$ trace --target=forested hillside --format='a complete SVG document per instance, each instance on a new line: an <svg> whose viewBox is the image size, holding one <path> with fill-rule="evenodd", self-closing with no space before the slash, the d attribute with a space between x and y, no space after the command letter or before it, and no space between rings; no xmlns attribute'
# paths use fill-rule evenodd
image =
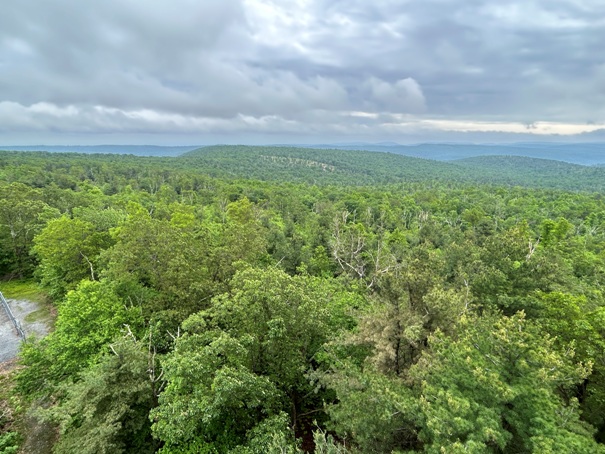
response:
<svg viewBox="0 0 605 454"><path fill-rule="evenodd" d="M382 153L266 147L219 147L200 149L176 158L8 152L0 152L0 275L6 279L35 279L44 287L56 313L55 330L43 340L29 339L23 346L20 363L0 395L0 453L18 452L35 435L29 430L34 420L51 435L56 453L368 453L605 453L605 201L600 169L520 158L481 158L449 164Z"/></svg>
<svg viewBox="0 0 605 454"><path fill-rule="evenodd" d="M598 191L601 192L605 190L605 174L602 167L594 166L585 166L567 163L560 161L514 156L481 156L453 161L454 164L465 167L473 175L493 175L495 180L500 183L517 184L529 186Z"/></svg>
<svg viewBox="0 0 605 454"><path fill-rule="evenodd" d="M362 150L328 149L323 150L302 148L284 147L216 146L203 148L183 154L176 161L181 164L207 172L213 175L283 181L297 181L318 184L336 184L359 185L394 183L402 181L427 182L438 181L444 183L460 182L580 190L600 191L605 189L605 170L601 167L585 166L558 161L517 156L483 156L445 162L380 152L370 153Z"/></svg>
<svg viewBox="0 0 605 454"><path fill-rule="evenodd" d="M524 143L499 143L495 144L485 143L481 144L469 143L427 143L411 145L403 145L395 143L375 144L366 143L337 145L316 145L315 148L336 148L344 150L367 150L399 154L407 156L443 161L447 161L484 156L515 156L542 159L548 159L583 165L597 165L605 163L605 143L599 142L562 143L558 142L526 142Z"/></svg>

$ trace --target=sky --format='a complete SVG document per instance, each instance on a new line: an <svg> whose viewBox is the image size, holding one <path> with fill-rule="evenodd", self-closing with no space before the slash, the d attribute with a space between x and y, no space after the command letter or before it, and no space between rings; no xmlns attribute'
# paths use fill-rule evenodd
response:
<svg viewBox="0 0 605 454"><path fill-rule="evenodd" d="M0 17L0 144L125 144L300 143L468 141L605 140L605 3L601 0L113 0L5 0Z"/></svg>

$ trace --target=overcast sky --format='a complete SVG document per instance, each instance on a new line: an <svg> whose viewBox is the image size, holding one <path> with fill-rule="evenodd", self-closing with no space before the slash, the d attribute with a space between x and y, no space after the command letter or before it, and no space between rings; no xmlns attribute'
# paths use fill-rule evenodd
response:
<svg viewBox="0 0 605 454"><path fill-rule="evenodd" d="M4 0L0 17L0 144L65 144L130 143L167 144L393 141L461 140L546 138L591 132L605 127L605 2L601 0L121 0Z"/></svg>

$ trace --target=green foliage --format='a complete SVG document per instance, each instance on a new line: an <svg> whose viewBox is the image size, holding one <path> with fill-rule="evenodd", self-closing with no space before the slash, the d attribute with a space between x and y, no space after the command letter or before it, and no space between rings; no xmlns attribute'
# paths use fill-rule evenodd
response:
<svg viewBox="0 0 605 454"><path fill-rule="evenodd" d="M508 155L506 156L481 156L453 161L452 164L459 166L472 173L479 172L483 174L484 181L489 179L500 184L522 185L533 187L553 187L574 190L603 190L603 169L592 166L585 166L547 159L542 159ZM552 156L552 151L544 157Z"/></svg>
<svg viewBox="0 0 605 454"><path fill-rule="evenodd" d="M298 419L313 403L310 385L305 377L305 371L312 366L313 357L331 333L345 327L348 309L358 300L355 296L347 293L337 294L337 287L322 279L303 276L292 277L274 267L263 270L248 268L237 273L231 282L231 291L215 299L211 308L188 318L183 325L186 334L177 339L174 350L164 361L167 385L160 398L160 406L152 412L154 433L172 449L188 449L189 444L202 440L220 452L250 443L249 449L260 442L259 435L270 419L284 411L290 412L290 421L294 426L301 423Z"/></svg>
<svg viewBox="0 0 605 454"><path fill-rule="evenodd" d="M20 421L24 409L22 399L14 392L14 375L4 368L0 372L0 454L16 454L22 445L23 439L23 430L20 426Z"/></svg>
<svg viewBox="0 0 605 454"><path fill-rule="evenodd" d="M124 294L134 299L138 298L133 292L144 292L154 301L147 301L146 306L153 312L160 310L172 310L180 313L181 320L190 314L207 306L211 297L225 290L228 282L235 271L234 263L241 261L256 263L265 254L265 241L263 228L258 220L255 208L247 198L227 204L221 220L212 219L204 223L198 222L190 206L175 204L170 205L170 219L156 219L139 204L129 204L129 217L118 227L112 231L117 243L103 255L106 266L105 275L113 281L120 283Z"/></svg>
<svg viewBox="0 0 605 454"><path fill-rule="evenodd" d="M381 373L370 366L362 367L341 354L328 357L329 371L315 375L321 384L333 390L336 395L336 401L327 409L330 420L330 426L343 439L365 453L390 453L397 449L413 450L421 446L418 437L417 421L420 414L420 406L412 391L401 379Z"/></svg>
<svg viewBox="0 0 605 454"><path fill-rule="evenodd" d="M315 448L315 452L318 454L345 454L349 452L346 447L342 445L337 443L331 435L327 435L320 430L318 430L313 433L314 437L313 437Z"/></svg>
<svg viewBox="0 0 605 454"><path fill-rule="evenodd" d="M57 215L57 211L48 206L42 199L41 191L29 187L21 183L14 183L7 185L0 185L0 242L3 250L0 259L5 261L0 271L5 272L10 272L22 277L28 275L32 270L33 263L29 256L29 252L34 236L48 220Z"/></svg>
<svg viewBox="0 0 605 454"><path fill-rule="evenodd" d="M68 378L74 378L76 374L97 361L107 349L108 344L127 324L135 329L140 323L139 311L135 308L129 308L116 296L110 283L94 281L83 281L76 289L69 292L64 300L60 303L54 331L39 342L29 342L24 345L21 356L23 364L29 366L19 377L21 389L31 392L40 392L48 382L56 384Z"/></svg>
<svg viewBox="0 0 605 454"><path fill-rule="evenodd" d="M352 322L346 319L349 311L361 302L360 298L323 279L304 276L290 276L276 268L259 269L247 268L236 274L231 283L231 291L216 298L211 309L202 315L210 326L219 328L238 338L251 337L249 347L255 371L268 376L283 389L291 392L304 385L306 381L302 374L317 351L330 337ZM191 319L186 326L190 326L197 319Z"/></svg>
<svg viewBox="0 0 605 454"><path fill-rule="evenodd" d="M222 222L206 223L205 228L209 239L208 270L214 287L213 291L214 295L221 293L226 290L226 285L236 271L234 264L241 261L252 265L257 264L265 258L266 246L265 231L259 219L258 209L252 204L248 198L244 197L239 200L229 203L221 214Z"/></svg>
<svg viewBox="0 0 605 454"><path fill-rule="evenodd" d="M109 247L112 242L108 231L98 231L94 224L77 218L73 219L64 216L57 219L51 220L41 232L35 237L33 251L40 261L38 272L42 284L49 289L49 295L54 299L59 299L69 290L74 289L80 281L86 278L94 280L98 277L98 257L101 251Z"/></svg>
<svg viewBox="0 0 605 454"><path fill-rule="evenodd" d="M280 396L276 388L266 377L258 376L251 372L249 355L246 346L226 334L217 332L204 334L186 334L178 339L174 352L163 362L167 385L159 400L160 404L151 414L154 434L164 442L169 449L186 449L193 443L211 444L216 451L223 452L245 442L246 432L256 426L264 417L275 413Z"/></svg>
<svg viewBox="0 0 605 454"><path fill-rule="evenodd" d="M148 352L142 349L147 347L128 336L112 344L110 353L102 357L99 362L81 373L76 383L66 382L61 386L60 393L64 393L60 405L49 410L47 416L60 425L60 437L54 451L58 454L141 453L153 453L157 447L151 436L148 414L156 399L150 376L151 359Z"/></svg>
<svg viewBox="0 0 605 454"><path fill-rule="evenodd" d="M592 427L581 420L578 399L560 394L560 390L582 383L590 373L590 366L572 363L573 350L559 351L555 340L526 320L522 313L511 317L485 315L481 318L463 316L452 338L439 331L430 336L429 344L406 378L377 370L371 355L366 359L346 344L332 347L327 357L328 371L315 375L323 385L335 390L337 399L328 412L333 429L362 452L390 452L396 449L434 452L602 452L594 440Z"/></svg>
<svg viewBox="0 0 605 454"><path fill-rule="evenodd" d="M558 386L578 383L589 375L590 367L570 362L573 353L564 356L554 348L552 339L527 321L522 313L511 317L485 317L479 320L469 319L459 337L452 339L438 333L431 338L431 349L414 368L413 376L420 384L420 402L423 418L419 435L427 452L599 452L604 452L592 439L592 428L579 420L577 400L564 401L557 393Z"/></svg>
<svg viewBox="0 0 605 454"><path fill-rule="evenodd" d="M234 175L240 177L266 180L293 181L312 183L333 183L351 185L392 183L403 180L410 181L450 181L532 187L547 187L574 190L603 190L604 170L596 167L584 166L554 161L516 156L485 156L448 162L443 162L382 152L369 152L362 150L296 148L292 147L212 146L188 152L176 159L184 164L206 170L214 176L225 178Z"/></svg>
<svg viewBox="0 0 605 454"><path fill-rule="evenodd" d="M0 454L17 454L19 450L19 445L20 437L17 432L7 432L0 435Z"/></svg>
<svg viewBox="0 0 605 454"><path fill-rule="evenodd" d="M536 160L496 158L446 164L364 151L299 149L287 147L212 147L177 158L0 152L0 276L35 275L48 288L58 309L56 330L38 344L28 340L22 351L19 391L29 397L48 396L48 415L61 426L56 452L298 452L314 448L319 452L599 452L605 439L605 342L605 203L601 193L570 192L551 188L602 191L603 171ZM39 295L39 290L10 283L0 285L9 295ZM153 332L150 343L119 338L126 331L139 338Z"/></svg>
<svg viewBox="0 0 605 454"><path fill-rule="evenodd" d="M257 426L249 432L247 441L245 445L239 446L230 451L229 454L301 454L303 452L298 446L294 439L294 435L289 425L289 418L287 414L282 412L265 419Z"/></svg>
<svg viewBox="0 0 605 454"><path fill-rule="evenodd" d="M599 360L605 353L605 342L602 335L605 329L605 308L590 303L585 296L575 296L558 292L537 294L534 311L537 322L544 330L554 336L554 344L562 354L566 354L572 345L577 359L586 363L593 363L592 373L579 385L568 384L566 391L566 395L575 396L582 402L583 418L598 428L601 435L603 431L605 404L605 373L604 364Z"/></svg>
<svg viewBox="0 0 605 454"><path fill-rule="evenodd" d="M121 284L122 293L136 301L138 297L129 289L142 288L150 289L145 295L156 295L157 306L152 305L153 301L145 301L151 310L170 309L181 309L174 302L190 300L193 306L207 295L205 285L207 280L203 259L203 240L190 231L184 231L172 224L168 220L152 218L144 208L137 204L132 204L129 208L131 212L123 224L112 231L117 243L103 255L107 268L105 275L112 281ZM195 267L188 266L191 260L199 265Z"/></svg>

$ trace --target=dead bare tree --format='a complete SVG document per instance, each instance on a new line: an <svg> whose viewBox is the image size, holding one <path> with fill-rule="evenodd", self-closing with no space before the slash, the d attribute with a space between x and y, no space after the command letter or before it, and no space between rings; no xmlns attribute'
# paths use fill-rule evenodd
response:
<svg viewBox="0 0 605 454"><path fill-rule="evenodd" d="M394 257L385 246L382 235L372 237L370 233L366 232L362 225L348 222L352 213L345 210L334 217L332 235L330 243L332 256L344 272L351 274L355 278L365 281L368 288L373 287L380 276L390 271L396 262Z"/></svg>

